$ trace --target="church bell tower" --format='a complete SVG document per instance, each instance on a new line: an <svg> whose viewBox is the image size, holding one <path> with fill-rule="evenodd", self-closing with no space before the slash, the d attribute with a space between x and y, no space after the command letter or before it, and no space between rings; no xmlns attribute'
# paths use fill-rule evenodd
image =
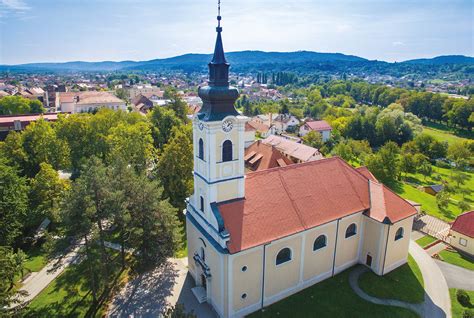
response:
<svg viewBox="0 0 474 318"><path fill-rule="evenodd" d="M238 89L229 85L229 64L226 59L223 48L220 9L219 10L216 42L212 61L208 64L209 74L208 86L199 87L198 93L203 102L202 108L194 117L193 122L194 166L194 194L189 198L188 210L206 231L211 235L225 248L226 232L217 208L218 203L245 197L244 180L244 164L245 124L248 118L239 114L233 105L239 96Z"/></svg>

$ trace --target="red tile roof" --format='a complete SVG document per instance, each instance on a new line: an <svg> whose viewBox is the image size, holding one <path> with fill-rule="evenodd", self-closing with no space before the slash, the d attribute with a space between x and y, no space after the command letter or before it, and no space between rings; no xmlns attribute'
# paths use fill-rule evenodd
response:
<svg viewBox="0 0 474 318"><path fill-rule="evenodd" d="M322 120L318 121L311 121L304 123L312 130L319 131L323 131L332 130L332 128L326 121Z"/></svg>
<svg viewBox="0 0 474 318"><path fill-rule="evenodd" d="M247 174L245 179L246 197L241 200L219 203L219 209L224 221L224 225L230 235L228 247L230 253L234 253L312 228L351 214L368 210L370 206L369 180L341 159L337 157L255 172ZM374 210L370 216L379 220L387 216L394 222L415 214L416 210L404 200L379 184L373 191L376 196Z"/></svg>
<svg viewBox="0 0 474 318"><path fill-rule="evenodd" d="M365 177L370 180L377 182L379 182L378 181L375 176L371 173L367 167L363 166L357 168L355 169Z"/></svg>
<svg viewBox="0 0 474 318"><path fill-rule="evenodd" d="M275 147L280 151L285 154L303 162L315 160L319 160L324 158L321 154L318 149L284 138L280 136L270 135L261 142L271 145Z"/></svg>
<svg viewBox="0 0 474 318"><path fill-rule="evenodd" d="M22 123L29 123L33 121L35 121L41 118L43 118L50 121L56 121L58 118L58 113L46 113L44 114L36 114L14 115L6 115L0 116L0 126L3 126L8 127L14 125L14 122L18 120Z"/></svg>
<svg viewBox="0 0 474 318"><path fill-rule="evenodd" d="M451 227L451 230L455 231L464 235L468 236L472 238L474 237L474 211L469 211L471 212L466 212L458 216L454 222Z"/></svg>
<svg viewBox="0 0 474 318"><path fill-rule="evenodd" d="M245 151L245 155L244 159L247 167L251 170L256 171L273 168L277 167L289 165L293 163L291 160L285 157L276 149L270 145L265 144L260 141L256 141L248 147ZM259 158L258 160L255 158Z"/></svg>
<svg viewBox="0 0 474 318"><path fill-rule="evenodd" d="M270 128L268 125L251 120L247 122L247 123L257 131L266 133Z"/></svg>

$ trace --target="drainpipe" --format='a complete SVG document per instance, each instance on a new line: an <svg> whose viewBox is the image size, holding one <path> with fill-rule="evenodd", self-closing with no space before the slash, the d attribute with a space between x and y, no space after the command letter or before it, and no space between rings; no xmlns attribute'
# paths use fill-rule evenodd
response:
<svg viewBox="0 0 474 318"><path fill-rule="evenodd" d="M384 254L384 260L382 266L382 276L384 275L384 271L386 258L387 249L388 245L390 229L390 225L389 223L388 228L387 237L385 249Z"/></svg>
<svg viewBox="0 0 474 318"><path fill-rule="evenodd" d="M340 219L338 219L337 222L336 234L335 245L334 250L333 261L332 276L334 276L335 268L336 254L337 248L338 232L339 225Z"/></svg>
<svg viewBox="0 0 474 318"><path fill-rule="evenodd" d="M261 309L263 309L264 305L264 295L265 277L266 257L266 246L270 244L268 243L263 245L263 268L262 283L261 300Z"/></svg>

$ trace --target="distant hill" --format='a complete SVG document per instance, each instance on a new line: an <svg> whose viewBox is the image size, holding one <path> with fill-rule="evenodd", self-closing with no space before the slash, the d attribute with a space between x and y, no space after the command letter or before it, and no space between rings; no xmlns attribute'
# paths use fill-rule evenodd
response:
<svg viewBox="0 0 474 318"><path fill-rule="evenodd" d="M461 55L448 55L444 56L440 56L432 58L415 59L402 62L404 63L432 65L453 64L474 64L474 57L472 57Z"/></svg>
<svg viewBox="0 0 474 318"><path fill-rule="evenodd" d="M286 52L241 51L226 53L227 60L232 64L232 72L241 73L270 72L277 72L284 71L305 74L340 75L349 73L364 76L372 74L382 74L400 77L409 74L417 74L422 78L441 71L444 75L456 72L461 73L461 78L470 77L473 72L474 57L460 56L461 55L441 56L429 59L421 59L411 60L400 63L391 63L380 61L372 61L360 57L338 53L321 53L308 51ZM127 61L115 62L111 61L95 62L88 62L80 61L61 63L34 63L18 65L0 65L0 71L23 72L74 72L83 71L87 72L134 71L148 71L152 72L175 71L190 73L195 72L206 72L208 62L211 60L211 54L186 54L175 57L145 61ZM464 65L460 68L456 65Z"/></svg>
<svg viewBox="0 0 474 318"><path fill-rule="evenodd" d="M98 62L90 62L78 61L62 63L34 63L15 65L4 65L0 66L0 70L5 70L58 71L114 71L128 69L139 70L162 69L160 68L172 69L184 66L187 68L200 68L205 67L211 58L211 54L187 54L174 57L144 61L128 61L114 62L110 61ZM243 51L239 52L231 52L226 54L228 61L234 65L243 64L269 64L274 63L278 64L291 62L292 63L304 63L346 61L346 62L367 61L367 60L356 56L346 55L339 53L321 53L305 51L291 52L273 52L251 51Z"/></svg>

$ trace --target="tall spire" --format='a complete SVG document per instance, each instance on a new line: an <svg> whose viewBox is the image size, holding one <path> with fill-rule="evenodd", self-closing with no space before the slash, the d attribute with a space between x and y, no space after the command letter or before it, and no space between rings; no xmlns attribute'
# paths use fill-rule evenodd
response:
<svg viewBox="0 0 474 318"><path fill-rule="evenodd" d="M222 41L221 32L222 32L222 28L220 24L222 19L222 18L220 14L220 0L218 0L218 15L217 17L218 25L216 28L217 36L214 53L211 63L216 64L227 64L225 57Z"/></svg>
<svg viewBox="0 0 474 318"><path fill-rule="evenodd" d="M229 63L226 61L223 47L221 34L222 30L221 24L220 5L220 0L218 0L218 14L217 18L218 24L216 28L217 34L213 58L208 65L209 71L209 77L208 86L200 87L198 92L204 104L198 114L198 118L203 121L214 121L221 120L229 115L236 116L239 114L235 109L234 104L240 94L236 88L229 86Z"/></svg>

